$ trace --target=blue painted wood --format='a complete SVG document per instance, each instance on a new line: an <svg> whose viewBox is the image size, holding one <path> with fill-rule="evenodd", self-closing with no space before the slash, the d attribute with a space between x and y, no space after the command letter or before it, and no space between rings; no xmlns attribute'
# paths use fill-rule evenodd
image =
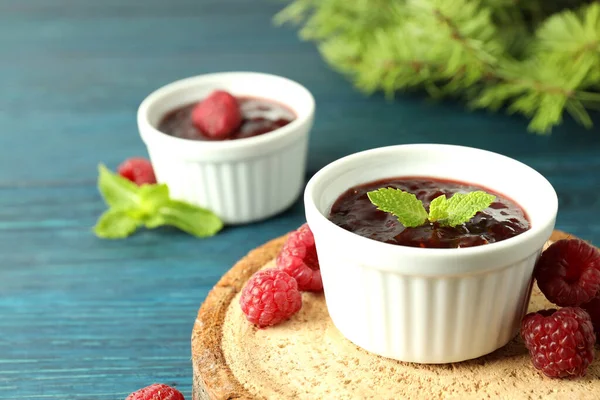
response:
<svg viewBox="0 0 600 400"><path fill-rule="evenodd" d="M555 185L561 200L557 227L594 242L600 242L600 128L587 132L569 120L549 138L527 134L525 120L482 112L469 114L455 103L432 104L417 96L403 96L389 103L380 96L365 98L323 63L312 45L298 41L294 31L272 27L270 20L281 4L252 0L102 0L1 0L0 5L0 305L0 399L123 399L129 392L156 381L177 385L189 398L191 385L190 334L197 309L216 280L248 250L303 223L303 208L300 202L282 215L262 223L228 229L214 238L199 240L169 229L141 233L122 241L101 241L89 231L104 207L95 187L96 166L99 161L113 167L128 156L146 153L134 125L136 107L148 92L173 80L200 73L227 70L251 70L281 74L304 83L314 94L319 108L310 147L308 176L333 159L360 150L390 144L421 142L454 143L482 147L515 157L538 169Z"/></svg>

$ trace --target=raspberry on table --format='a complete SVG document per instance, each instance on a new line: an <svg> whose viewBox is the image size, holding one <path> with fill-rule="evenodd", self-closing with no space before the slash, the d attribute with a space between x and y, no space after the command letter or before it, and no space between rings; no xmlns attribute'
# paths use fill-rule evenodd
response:
<svg viewBox="0 0 600 400"><path fill-rule="evenodd" d="M140 186L144 184L154 184L157 182L151 162L144 158L138 157L134 157L126 160L118 166L118 172L119 175L127 179Z"/></svg>
<svg viewBox="0 0 600 400"><path fill-rule="evenodd" d="M193 125L197 128L206 136L213 139L225 139L235 132L242 122L242 115L236 98L226 91L218 90L213 92L206 98L200 102L193 108L191 116Z"/></svg>
<svg viewBox="0 0 600 400"><path fill-rule="evenodd" d="M241 308L249 321L261 328L275 325L288 319L300 310L302 305L302 297L295 280L285 272L274 268L257 271L248 281L242 291L240 299Z"/></svg>
<svg viewBox="0 0 600 400"><path fill-rule="evenodd" d="M600 292L600 251L595 247L580 239L563 239L554 243L543 252L535 268L534 275L541 291L549 301L559 306L577 306L590 301Z"/></svg>
<svg viewBox="0 0 600 400"><path fill-rule="evenodd" d="M176 389L164 384L153 384L132 393L125 400L185 400L183 394Z"/></svg>
<svg viewBox="0 0 600 400"><path fill-rule="evenodd" d="M307 224L303 224L300 228L290 233L283 247L276 260L277 267L296 279L299 289L303 291L321 291L323 287L320 268L313 234Z"/></svg>
<svg viewBox="0 0 600 400"><path fill-rule="evenodd" d="M558 310L545 310L527 314L522 321L521 330L521 335L532 359L533 366L547 376L553 378L579 377L584 376L588 367L594 359L594 346L596 339L590 317L586 311L578 307L566 307Z"/></svg>

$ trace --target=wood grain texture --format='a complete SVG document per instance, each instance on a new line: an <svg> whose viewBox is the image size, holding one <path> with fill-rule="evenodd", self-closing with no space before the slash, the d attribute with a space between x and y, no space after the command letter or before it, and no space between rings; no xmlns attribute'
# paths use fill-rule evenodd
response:
<svg viewBox="0 0 600 400"><path fill-rule="evenodd" d="M293 30L273 27L271 17L282 5L268 0L52 0L0 0L0 371L0 399L119 399L137 388L158 381L177 385L187 397L191 394L190 331L200 303L225 271L251 249L303 223L303 208L300 201L284 214L263 223L227 229L216 237L201 241L169 229L140 233L125 241L99 241L89 230L104 207L95 187L97 162L103 162L113 168L126 157L146 153L136 129L135 114L138 104L150 91L173 80L201 73L231 70L251 70L284 75L305 84L317 99L317 113L311 141L307 177L332 160L356 151L384 145L419 142L455 143L480 147L513 156L539 170L555 185L561 201L557 227L596 243L600 241L600 173L600 118L595 115L596 131L585 131L568 119L551 137L528 135L524 119L482 113L468 114L458 103L428 103L418 96L399 96L395 102L386 102L382 96L365 97L323 63L313 45L299 42Z"/></svg>

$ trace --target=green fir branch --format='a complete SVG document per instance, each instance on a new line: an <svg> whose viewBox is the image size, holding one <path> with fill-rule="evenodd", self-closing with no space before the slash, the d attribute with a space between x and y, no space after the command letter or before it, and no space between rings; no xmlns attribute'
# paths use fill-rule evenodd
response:
<svg viewBox="0 0 600 400"><path fill-rule="evenodd" d="M518 113L530 118L529 131L547 133L561 122L565 111L587 128L593 124L587 110L600 108L600 2L596 1L574 9L579 2L565 0L553 2L513 0L376 0L295 0L276 16L276 22L302 25L300 32L302 39L316 42L323 57L333 68L349 77L358 89L368 94L381 90L390 98L398 91L425 90L433 97L451 96L464 98L472 108L504 109L509 113Z"/></svg>
<svg viewBox="0 0 600 400"><path fill-rule="evenodd" d="M534 48L535 53L544 57L547 61L555 64L569 74L576 74L580 80L577 84L577 87L591 88L596 87L600 84L600 1L575 12L568 9L559 15L551 16L536 32L537 41Z"/></svg>

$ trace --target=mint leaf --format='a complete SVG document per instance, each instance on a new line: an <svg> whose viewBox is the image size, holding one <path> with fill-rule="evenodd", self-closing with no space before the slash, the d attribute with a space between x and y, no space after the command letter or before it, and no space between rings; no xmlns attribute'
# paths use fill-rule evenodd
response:
<svg viewBox="0 0 600 400"><path fill-rule="evenodd" d="M149 185L147 184L140 187L140 202L139 206L144 216L151 216L158 212L159 208L170 201L169 190L166 184L155 184Z"/></svg>
<svg viewBox="0 0 600 400"><path fill-rule="evenodd" d="M110 209L101 215L94 229L95 234L100 238L113 239L125 238L133 233L137 228L139 224L139 220L130 215L127 210L119 209Z"/></svg>
<svg viewBox="0 0 600 400"><path fill-rule="evenodd" d="M208 210L185 202L174 200L170 200L161 206L156 214L146 221L146 227L153 228L162 225L172 225L188 233L198 237L207 237L212 236L219 232L223 227L223 223L215 214Z"/></svg>
<svg viewBox="0 0 600 400"><path fill-rule="evenodd" d="M445 195L440 195L431 201L429 208L429 218L428 218L430 222L436 222L442 220L446 220L448 217L448 202Z"/></svg>
<svg viewBox="0 0 600 400"><path fill-rule="evenodd" d="M440 225L454 227L467 222L479 212L490 206L496 197L483 191L475 191L467 194L457 193L446 199L445 195L442 195L433 200L430 205L429 218L429 222L438 222Z"/></svg>
<svg viewBox="0 0 600 400"><path fill-rule="evenodd" d="M457 193L447 199L445 195L438 196L429 205L429 215L420 200L413 194L397 189L383 188L367 193L369 199L379 210L390 213L398 218L399 222L408 228L423 225L426 221L435 222L442 226L454 227L467 222L479 212L484 210L492 204L496 197L483 191L475 191L467 194Z"/></svg>
<svg viewBox="0 0 600 400"><path fill-rule="evenodd" d="M138 207L139 203L139 193L140 187L128 180L108 170L104 165L100 164L98 167L99 173L98 188L107 205L111 207L115 207L124 209Z"/></svg>
<svg viewBox="0 0 600 400"><path fill-rule="evenodd" d="M140 196L142 197L142 201L162 202L165 199L169 199L169 190L167 184L144 184L139 188Z"/></svg>
<svg viewBox="0 0 600 400"><path fill-rule="evenodd" d="M98 187L101 194L109 208L99 219L93 230L98 237L111 239L124 238L135 232L138 227L143 225L150 230L164 225L170 225L178 228L197 237L205 237L214 235L223 228L223 222L215 214L208 210L182 201L177 201L170 198L168 186L164 184L150 184L139 186L112 172L103 165L99 165L99 172Z"/></svg>
<svg viewBox="0 0 600 400"><path fill-rule="evenodd" d="M369 199L379 210L390 213L398 218L399 222L406 227L416 227L424 224L427 220L428 215L422 203L414 194L391 188L383 188L367 193Z"/></svg>

